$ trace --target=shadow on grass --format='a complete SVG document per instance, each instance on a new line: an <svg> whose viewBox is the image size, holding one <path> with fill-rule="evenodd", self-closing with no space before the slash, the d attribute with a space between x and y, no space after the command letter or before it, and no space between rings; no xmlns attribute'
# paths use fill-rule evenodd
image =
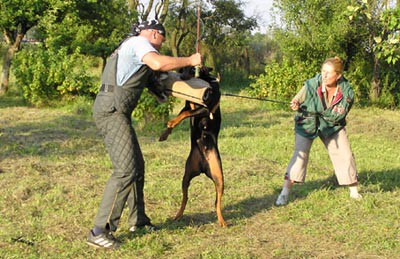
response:
<svg viewBox="0 0 400 259"><path fill-rule="evenodd" d="M400 187L400 168L395 168L397 169L391 169L380 171L371 171L361 172L359 175L359 180L360 184L367 187L371 185L378 186L381 191L387 192L394 191L395 189Z"/></svg>
<svg viewBox="0 0 400 259"><path fill-rule="evenodd" d="M26 101L23 98L22 93L17 92L17 89L14 89L14 87L11 87L11 90L10 90L5 94L2 96L0 96L0 110L1 108L16 107L26 107L27 105Z"/></svg>
<svg viewBox="0 0 400 259"><path fill-rule="evenodd" d="M94 139L96 135L94 125L91 119L84 117L71 115L71 116L64 115L52 120L46 121L35 121L23 123L19 123L17 126L4 127L0 129L0 142L2 146L0 154L0 158L4 158L12 156L22 157L35 155L42 156L54 155L56 153L62 154L67 153L74 153L79 152L74 145L69 148L62 146L63 142L73 139L79 138L86 139L90 138Z"/></svg>
<svg viewBox="0 0 400 259"><path fill-rule="evenodd" d="M276 188L273 195L253 196L246 198L235 204L229 205L223 208L223 214L225 219L228 223L245 218L249 218L266 211L272 208L281 189ZM400 187L400 168L386 170L362 172L359 175L359 181L362 186L367 187L371 185L378 186L380 191L390 192ZM163 229L174 230L187 228L189 226L199 227L208 224L218 224L216 213L211 207L208 212L200 213L185 214L181 220L177 221L169 219L160 225ZM322 189L334 190L338 188L348 188L344 186L339 186L335 175L331 176L321 180L307 182L296 188L291 195L291 201L304 199L315 190Z"/></svg>

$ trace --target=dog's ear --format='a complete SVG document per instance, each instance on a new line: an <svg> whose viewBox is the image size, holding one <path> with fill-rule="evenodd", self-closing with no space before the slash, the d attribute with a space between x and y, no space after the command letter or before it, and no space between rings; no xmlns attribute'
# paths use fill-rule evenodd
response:
<svg viewBox="0 0 400 259"><path fill-rule="evenodd" d="M200 70L200 73L204 76L209 76L211 71L213 70L213 68L204 66L202 66Z"/></svg>

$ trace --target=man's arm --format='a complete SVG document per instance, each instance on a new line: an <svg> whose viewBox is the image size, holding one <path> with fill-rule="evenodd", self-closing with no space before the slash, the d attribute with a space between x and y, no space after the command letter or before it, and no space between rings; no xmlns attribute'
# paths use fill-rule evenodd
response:
<svg viewBox="0 0 400 259"><path fill-rule="evenodd" d="M188 66L196 66L201 64L201 55L198 53L194 54L189 57L173 57L169 56L161 55L156 52L149 52L143 56L142 61L153 70L156 71L169 71Z"/></svg>

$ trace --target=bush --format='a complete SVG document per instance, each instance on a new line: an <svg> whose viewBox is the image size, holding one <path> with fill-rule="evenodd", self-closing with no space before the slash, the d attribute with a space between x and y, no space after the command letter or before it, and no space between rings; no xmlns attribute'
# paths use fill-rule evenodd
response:
<svg viewBox="0 0 400 259"><path fill-rule="evenodd" d="M176 102L175 98L171 97L169 98L168 102L164 103L158 103L157 99L145 88L141 96L137 106L133 112L132 116L139 120L144 120L144 122L152 121L157 120L167 121L169 113L172 111L175 102Z"/></svg>
<svg viewBox="0 0 400 259"><path fill-rule="evenodd" d="M376 106L382 108L397 108L399 105L400 92L399 91L400 81L397 67L384 64L381 64L380 75L380 92L378 98L373 96L373 88L372 84L373 80L373 71L367 60L362 57L357 57L352 63L346 76L349 80L355 92L355 103L361 106Z"/></svg>
<svg viewBox="0 0 400 259"><path fill-rule="evenodd" d="M93 95L98 88L95 84L93 77L88 74L88 58L80 54L78 49L72 54L67 53L66 47L58 50L46 49L40 46L36 48L25 48L16 55L13 61L13 71L18 85L22 88L24 98L30 103L37 106L51 105L54 101L58 101L65 98L70 98L74 96L87 95Z"/></svg>
<svg viewBox="0 0 400 259"><path fill-rule="evenodd" d="M274 61L265 67L265 73L257 77L251 76L250 78L255 81L245 90L249 95L260 98L270 98L290 101L301 87L304 85L305 80L314 76L319 69L319 65L314 64L307 62L300 62L296 61L290 62L285 59L279 63Z"/></svg>

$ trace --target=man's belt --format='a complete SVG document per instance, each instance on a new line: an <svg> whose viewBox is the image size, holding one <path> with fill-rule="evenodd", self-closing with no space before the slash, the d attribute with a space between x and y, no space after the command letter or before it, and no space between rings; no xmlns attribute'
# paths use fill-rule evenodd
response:
<svg viewBox="0 0 400 259"><path fill-rule="evenodd" d="M114 86L112 85L102 84L100 88L100 91L103 92L113 92L114 90Z"/></svg>

